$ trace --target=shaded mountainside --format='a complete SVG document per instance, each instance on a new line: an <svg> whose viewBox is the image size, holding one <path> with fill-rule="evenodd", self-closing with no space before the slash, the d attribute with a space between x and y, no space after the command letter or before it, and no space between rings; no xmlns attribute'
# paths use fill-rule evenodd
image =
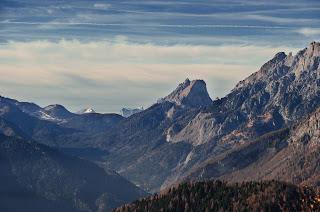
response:
<svg viewBox="0 0 320 212"><path fill-rule="evenodd" d="M94 137L85 138L87 141L92 142L98 148L108 151L104 158L108 167L117 171L131 181L149 191L156 191L159 187L159 183L163 182L179 162L182 157L186 157L192 146L186 143L173 143L167 142L165 132L168 127L174 122L177 127L186 123L186 120L190 119L196 114L195 109L189 108L181 108L170 102L162 102L154 105L144 111L129 117L121 122L112 129ZM171 110L177 110L173 117L167 113Z"/></svg>
<svg viewBox="0 0 320 212"><path fill-rule="evenodd" d="M294 185L274 181L266 182L250 182L239 184L233 184L229 185L220 181L207 181L209 182L183 183L176 187L171 188L161 194L157 194L147 198L133 202L132 204L122 206L115 210L118 212L141 211L227 211L320 211L320 196L310 189L306 187L298 187Z"/></svg>
<svg viewBox="0 0 320 212"><path fill-rule="evenodd" d="M295 55L280 52L262 66L260 70L239 83L226 97L212 102L208 96L204 82L200 80L191 81L187 80L179 85L177 89L151 107L120 122L113 129L92 137L84 138L94 147L109 151L105 156L106 165L119 172L125 177L149 191L157 191L178 182L195 170L200 169L209 162L215 161L219 164L224 164L220 161L232 152L236 152L228 156L234 165L222 167L218 173L213 169L213 177L218 177L246 167L256 160L262 160L259 153L267 160L286 147L288 141L284 139L270 147L262 145L257 140L262 136L272 132L290 127L320 106L320 73L319 69L320 53L320 43L312 42L308 47L300 51ZM250 158L237 163L241 158L245 158L250 153Z"/></svg>
<svg viewBox="0 0 320 212"><path fill-rule="evenodd" d="M74 116L68 119L63 123L60 124L61 126L69 128L75 129L92 134L94 134L105 131L105 130L110 129L116 125L122 120L124 119L121 115L115 114L110 114L90 113L85 113L83 114Z"/></svg>
<svg viewBox="0 0 320 212"><path fill-rule="evenodd" d="M114 172L105 170L88 161L66 156L57 151L43 145L17 138L0 135L0 155L1 182L1 195L4 199L1 198L1 208L6 208L17 211L25 210L24 204L31 208L30 212L39 209L55 209L60 208L59 211L85 210L85 211L98 210L109 210L120 205L134 200L147 194ZM23 203L19 208L18 203Z"/></svg>

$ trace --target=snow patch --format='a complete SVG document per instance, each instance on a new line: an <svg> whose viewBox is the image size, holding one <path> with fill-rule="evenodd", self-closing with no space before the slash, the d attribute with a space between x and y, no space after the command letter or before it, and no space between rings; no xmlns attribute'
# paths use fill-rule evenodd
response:
<svg viewBox="0 0 320 212"><path fill-rule="evenodd" d="M171 107L169 111L166 112L166 116L168 119L172 119L174 112L174 107Z"/></svg>
<svg viewBox="0 0 320 212"><path fill-rule="evenodd" d="M169 142L171 141L171 134L170 136L169 131L166 135L166 141Z"/></svg>
<svg viewBox="0 0 320 212"><path fill-rule="evenodd" d="M83 114L92 113L96 113L96 111L92 108L86 108L84 109L83 109L77 112L77 114Z"/></svg>
<svg viewBox="0 0 320 212"><path fill-rule="evenodd" d="M187 165L192 158L192 157L194 154L192 150L187 156L184 162L184 165Z"/></svg>
<svg viewBox="0 0 320 212"><path fill-rule="evenodd" d="M57 121L58 119L55 118L42 111L39 111L40 115L39 113L40 117L40 119L45 120L53 121Z"/></svg>
<svg viewBox="0 0 320 212"><path fill-rule="evenodd" d="M66 121L64 119L60 119L56 118L53 117L41 110L37 112L32 114L31 115L36 117L42 120L53 122L58 123L58 122L62 122Z"/></svg>

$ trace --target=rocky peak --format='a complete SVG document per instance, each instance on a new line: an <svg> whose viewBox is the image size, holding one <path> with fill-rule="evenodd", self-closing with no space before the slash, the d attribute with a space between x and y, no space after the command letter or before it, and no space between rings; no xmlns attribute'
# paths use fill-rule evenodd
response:
<svg viewBox="0 0 320 212"><path fill-rule="evenodd" d="M319 69L320 57L320 43L318 42L311 42L308 47L298 52L296 56L294 58L292 65L292 69L296 77L296 78L300 78L300 77L304 72L309 71L307 72L313 71Z"/></svg>
<svg viewBox="0 0 320 212"><path fill-rule="evenodd" d="M178 105L182 105L186 106L195 107L205 106L210 104L213 102L212 101L207 91L206 84L203 80L195 80L189 81L191 80L187 79L182 83L180 83L176 89L170 94L161 100L172 102Z"/></svg>
<svg viewBox="0 0 320 212"><path fill-rule="evenodd" d="M265 74L271 70L280 63L282 63L287 57L287 55L283 52L279 52L275 54L275 56L261 67L260 72L263 72Z"/></svg>
<svg viewBox="0 0 320 212"><path fill-rule="evenodd" d="M314 110L320 102L319 96L320 90L320 65L320 58L319 53L320 47L320 43L312 42L308 47L301 50L296 55L286 54L282 52L278 53L270 60L262 66L260 70L254 73L243 81L239 82L229 95L228 106L231 110L236 110L241 107L241 111L249 114L260 115L273 110L277 110L282 117L286 124L302 117L306 114Z"/></svg>
<svg viewBox="0 0 320 212"><path fill-rule="evenodd" d="M316 56L320 56L320 42L316 42L314 41L312 42L311 42L309 46L307 51L309 55Z"/></svg>
<svg viewBox="0 0 320 212"><path fill-rule="evenodd" d="M262 66L259 71L256 72L251 75L245 79L239 82L236 86L232 91L235 91L244 87L255 84L259 81L268 81L276 79L274 78L279 78L283 76L287 73L288 69L289 68L284 68L291 65L293 58L292 54L291 52L288 56L283 52L277 52L274 57L263 65Z"/></svg>
<svg viewBox="0 0 320 212"><path fill-rule="evenodd" d="M285 59L287 56L285 52L279 52L275 54L275 55L270 62L272 63L276 63L281 61Z"/></svg>
<svg viewBox="0 0 320 212"><path fill-rule="evenodd" d="M296 55L292 55L292 52L287 55L283 52L278 53L270 60L261 67L260 70L254 73L250 76L244 80L239 82L233 91L247 86L252 85L259 81L262 81L268 84L275 81L280 79L285 76L290 77L289 75L294 74L296 79L299 79L303 72L311 72L319 69L320 59L320 42L311 42L308 47L301 50Z"/></svg>

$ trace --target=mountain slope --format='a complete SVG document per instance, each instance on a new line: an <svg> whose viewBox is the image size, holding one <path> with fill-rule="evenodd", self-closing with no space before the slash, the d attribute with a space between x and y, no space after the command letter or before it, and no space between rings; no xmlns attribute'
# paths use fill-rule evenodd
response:
<svg viewBox="0 0 320 212"><path fill-rule="evenodd" d="M279 130L268 133L252 141L248 142L244 145L239 146L231 149L216 157L210 157L199 165L194 167L187 172L184 177L180 176L182 181L195 181L193 180L199 181L203 180L227 177L235 173L240 172L245 169L249 167L253 164L271 160L276 154L280 152L288 146L286 140L289 136L290 131L287 127ZM260 179L253 179L253 176L257 175L260 169L251 169L252 173L247 173L248 180L262 180ZM236 182L241 182L245 180L240 177L236 177Z"/></svg>
<svg viewBox="0 0 320 212"><path fill-rule="evenodd" d="M83 114L74 116L68 119L64 122L60 124L61 126L78 130L91 134L94 134L105 131L113 127L119 123L120 121L124 119L121 115L115 114L109 114L89 113L85 113Z"/></svg>
<svg viewBox="0 0 320 212"><path fill-rule="evenodd" d="M291 128L290 132L285 140L287 146L280 151L274 152L273 157L268 160L257 160L249 166L242 170L239 170L229 175L225 175L220 177L229 181L255 180L268 179L276 179L284 181L292 182L296 184L309 185L317 187L320 187L320 145L319 141L320 127L320 108L319 108L305 119Z"/></svg>
<svg viewBox="0 0 320 212"><path fill-rule="evenodd" d="M7 188L12 192L17 191L10 196L12 202L21 201L21 195L25 195L43 200L45 202L50 202L51 205L63 205L63 207L87 211L100 209L107 210L138 198L146 194L144 192L114 172L109 171L107 172L93 163L83 160L63 155L57 151L31 141L28 141L17 138L0 135L1 171L2 177L9 176L11 182L5 181L1 181L1 188ZM19 188L14 191L15 186ZM7 206L3 203L2 207Z"/></svg>
<svg viewBox="0 0 320 212"><path fill-rule="evenodd" d="M160 182L164 180L170 172L170 169L175 167L176 163L180 161L180 155L186 155L190 149L191 145L182 143L178 144L173 144L166 141L165 129L174 121L177 126L181 121L182 125L188 117L193 115L193 110L177 108L173 103L167 102L156 104L146 110L132 116L122 121L112 129L105 132L94 137L85 138L86 141L91 143L94 147L102 149L108 152L104 157L107 166L117 171L122 175L146 189L151 189L158 186ZM184 116L177 115L174 119L168 118L168 113L173 107ZM185 116L186 113L190 116ZM189 111L188 114L185 110Z"/></svg>

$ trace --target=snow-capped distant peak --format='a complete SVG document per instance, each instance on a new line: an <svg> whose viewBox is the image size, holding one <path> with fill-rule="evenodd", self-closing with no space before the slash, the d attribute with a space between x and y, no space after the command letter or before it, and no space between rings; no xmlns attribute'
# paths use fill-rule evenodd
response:
<svg viewBox="0 0 320 212"><path fill-rule="evenodd" d="M77 112L79 114L93 113L96 113L94 109L92 108L87 108L83 109Z"/></svg>

